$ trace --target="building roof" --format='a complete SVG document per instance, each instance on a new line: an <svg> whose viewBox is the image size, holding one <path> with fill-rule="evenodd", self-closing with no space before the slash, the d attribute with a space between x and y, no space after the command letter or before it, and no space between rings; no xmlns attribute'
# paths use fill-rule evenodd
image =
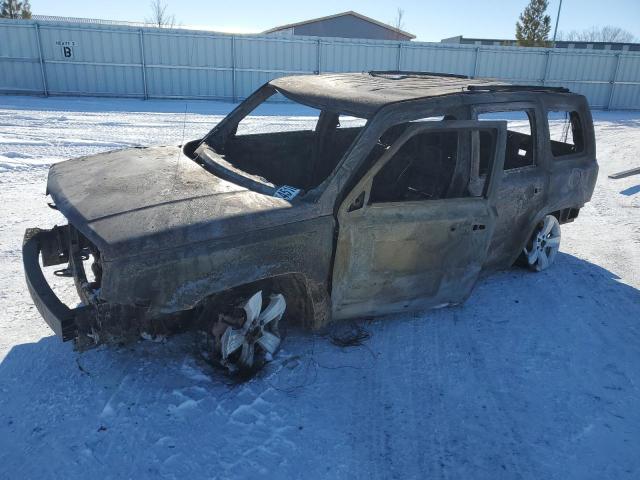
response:
<svg viewBox="0 0 640 480"><path fill-rule="evenodd" d="M569 92L561 87L549 87L518 85L512 85L492 79L473 79L463 76L414 72L369 72L367 73L352 73L288 76L275 79L269 82L278 92L293 100L319 109L340 112L366 118L370 117L380 108L388 104L404 101L449 95L465 95L489 91L546 91Z"/></svg>
<svg viewBox="0 0 640 480"><path fill-rule="evenodd" d="M347 11L340 13L322 17L307 20L275 27L263 32L264 34L271 33L299 26L323 21L344 16L354 16L368 22L415 40L415 35L371 18L354 11Z"/></svg>
<svg viewBox="0 0 640 480"><path fill-rule="evenodd" d="M36 21L59 22L77 23L86 24L113 25L122 26L148 26L148 24L143 22L139 22L125 21L90 18L62 16L46 15L40 15L34 14L30 19Z"/></svg>
<svg viewBox="0 0 640 480"><path fill-rule="evenodd" d="M632 42L619 42L597 41L575 40L556 40L555 42L549 39L548 44L556 48L577 48L599 50L623 50L636 51L640 50L640 43ZM460 35L443 39L442 38L441 43L473 44L484 45L518 46L518 41L514 39L475 38L466 37Z"/></svg>

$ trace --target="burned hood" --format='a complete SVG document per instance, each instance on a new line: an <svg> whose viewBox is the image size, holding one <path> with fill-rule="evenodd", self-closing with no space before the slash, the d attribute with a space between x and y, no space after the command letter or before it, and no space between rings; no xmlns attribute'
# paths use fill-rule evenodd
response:
<svg viewBox="0 0 640 480"><path fill-rule="evenodd" d="M221 238L304 219L312 216L310 208L293 208L289 201L256 192L217 177L183 154L179 147L154 147L122 150L64 161L50 168L47 190L58 208L68 220L101 250L106 258L135 254Z"/></svg>

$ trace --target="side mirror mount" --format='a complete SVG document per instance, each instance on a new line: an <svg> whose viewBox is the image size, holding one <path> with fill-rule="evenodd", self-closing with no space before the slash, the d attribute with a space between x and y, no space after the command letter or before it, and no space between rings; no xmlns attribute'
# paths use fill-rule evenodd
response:
<svg viewBox="0 0 640 480"><path fill-rule="evenodd" d="M350 212L361 209L362 208L364 204L365 193L363 190L353 202L352 202L347 211Z"/></svg>

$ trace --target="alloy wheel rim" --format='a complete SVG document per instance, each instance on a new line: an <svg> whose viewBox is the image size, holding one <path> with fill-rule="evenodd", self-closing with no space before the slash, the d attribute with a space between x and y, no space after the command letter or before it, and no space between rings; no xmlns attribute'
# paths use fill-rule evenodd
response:
<svg viewBox="0 0 640 480"><path fill-rule="evenodd" d="M534 233L529 245L523 250L529 267L537 271L542 271L549 267L554 261L560 246L561 237L560 226L556 217L552 215L547 215Z"/></svg>
<svg viewBox="0 0 640 480"><path fill-rule="evenodd" d="M241 328L227 327L221 339L221 363L231 371L246 370L252 369L256 364L258 349L269 359L277 350L281 341L278 329L278 324L284 313L287 304L282 294L271 295L269 305L262 311L262 291L258 291L246 303L243 308L247 317Z"/></svg>

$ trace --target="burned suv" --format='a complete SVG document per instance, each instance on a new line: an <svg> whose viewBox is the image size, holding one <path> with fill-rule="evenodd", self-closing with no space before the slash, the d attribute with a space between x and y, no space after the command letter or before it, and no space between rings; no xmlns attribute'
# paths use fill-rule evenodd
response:
<svg viewBox="0 0 640 480"><path fill-rule="evenodd" d="M272 355L280 342L278 323L287 304L286 320L315 329L337 320L459 304L467 298L481 273L506 268L518 261L540 271L552 264L560 243L560 224L572 221L592 195L598 171L592 120L586 98L559 87L523 86L450 75L397 72L282 77L265 84L245 100L203 138L176 146L122 150L60 162L50 168L47 189L53 204L68 220L68 224L48 230L27 229L23 249L27 285L38 310L57 335L83 346L145 334L158 335L189 328L203 329L211 334L213 351L228 365L252 366L258 357ZM256 119L248 115L274 94L318 111L317 121L307 129L280 131L267 121L256 134ZM70 309L57 298L43 276L42 266L69 264L56 274L73 277L82 303Z"/></svg>

